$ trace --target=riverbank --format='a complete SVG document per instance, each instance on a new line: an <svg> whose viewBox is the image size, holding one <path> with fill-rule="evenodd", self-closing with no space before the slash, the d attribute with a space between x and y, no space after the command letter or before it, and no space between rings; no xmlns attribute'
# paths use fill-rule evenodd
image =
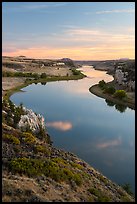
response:
<svg viewBox="0 0 137 204"><path fill-rule="evenodd" d="M85 75L80 72L80 73L76 75L64 76L49 76L45 78L36 79L30 78L31 79L24 77L2 77L2 96L6 99L7 99L14 93L20 91L20 89L25 87L33 83L44 83L56 81L60 81L75 80L81 79L87 76L85 76Z"/></svg>
<svg viewBox="0 0 137 204"><path fill-rule="evenodd" d="M91 87L89 89L90 92L102 98L109 100L114 103L126 106L130 108L135 110L135 100L134 102L133 98L131 98L130 94L127 93L127 98L123 100L117 99L113 97L113 96L106 93L103 93L103 91L98 85L97 83L96 85L94 85Z"/></svg>

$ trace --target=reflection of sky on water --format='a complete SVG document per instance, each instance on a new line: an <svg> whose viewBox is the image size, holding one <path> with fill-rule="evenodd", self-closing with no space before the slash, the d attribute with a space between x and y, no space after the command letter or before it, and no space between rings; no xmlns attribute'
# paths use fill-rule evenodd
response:
<svg viewBox="0 0 137 204"><path fill-rule="evenodd" d="M40 84L34 84L24 88L26 92L14 94L11 98L18 105L21 101L26 107L30 108L36 112L44 115L45 121L48 125L47 129L52 138L54 146L73 152L106 175L115 182L119 183L130 182L134 190L135 181L135 173L134 169L135 165L134 163L135 159L135 111L128 108L122 113L115 109L115 106L108 106L105 100L94 95L89 92L89 87L103 79L107 82L112 80L113 78L101 71L99 71L85 67L86 72L84 73L93 78L85 78L80 80L53 82L48 83L44 86Z"/></svg>
<svg viewBox="0 0 137 204"><path fill-rule="evenodd" d="M68 131L68 130L72 129L72 124L71 123L67 121L68 122L60 121L55 121L53 122L48 122L46 123L46 127L52 127L58 130L64 131Z"/></svg>

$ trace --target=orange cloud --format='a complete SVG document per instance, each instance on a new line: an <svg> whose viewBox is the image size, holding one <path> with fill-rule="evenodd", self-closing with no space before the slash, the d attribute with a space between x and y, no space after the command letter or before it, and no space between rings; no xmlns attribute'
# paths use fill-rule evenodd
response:
<svg viewBox="0 0 137 204"><path fill-rule="evenodd" d="M126 57L133 59L135 58L135 54L134 47L130 46L124 46L118 45L120 46L110 47L103 46L99 47L90 47L92 48L86 47L82 47L58 48L52 48L40 47L24 49L20 49L14 52L13 51L9 52L3 52L2 54L6 56L15 56L24 55L28 57L37 58L43 58L56 59L66 57L77 60L98 60L113 59L117 59L121 58Z"/></svg>
<svg viewBox="0 0 137 204"><path fill-rule="evenodd" d="M4 50L3 55L14 56L24 55L28 57L37 58L46 58L55 59L67 57L77 60L98 60L113 59L117 59L127 57L133 59L135 58L135 36L134 29L127 28L124 34L120 33L112 33L104 31L98 30L88 29L73 28L62 31L62 33L48 36L36 36L30 37L35 44L36 41L38 45L31 46L25 49L20 48L13 50L14 49L9 50L10 45L5 44L3 47ZM44 45L40 46L40 44L42 41ZM26 41L24 38L24 45ZM39 41L40 38L40 43ZM13 44L12 47L13 49Z"/></svg>
<svg viewBox="0 0 137 204"><path fill-rule="evenodd" d="M70 122L56 121L54 122L47 122L46 125L48 127L52 127L59 130L63 131L67 131L71 129L72 129L72 124Z"/></svg>
<svg viewBox="0 0 137 204"><path fill-rule="evenodd" d="M121 144L121 138L116 139L111 141L103 142L99 144L97 144L97 148L102 149L110 147L117 146Z"/></svg>

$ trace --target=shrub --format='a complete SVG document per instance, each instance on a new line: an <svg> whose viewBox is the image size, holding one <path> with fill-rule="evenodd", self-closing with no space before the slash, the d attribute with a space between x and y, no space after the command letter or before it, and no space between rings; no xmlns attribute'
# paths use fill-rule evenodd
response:
<svg viewBox="0 0 137 204"><path fill-rule="evenodd" d="M103 89L106 87L106 82L104 80L100 80L102 81L99 81L99 86L102 90Z"/></svg>
<svg viewBox="0 0 137 204"><path fill-rule="evenodd" d="M76 185L80 186L82 184L82 180L80 174L74 174L73 179L75 181Z"/></svg>
<svg viewBox="0 0 137 204"><path fill-rule="evenodd" d="M121 202L131 202L131 200L126 196L121 196Z"/></svg>
<svg viewBox="0 0 137 204"><path fill-rule="evenodd" d="M27 132L23 133L23 138L21 139L23 139L25 143L30 144L34 143L36 140L36 139L31 133Z"/></svg>
<svg viewBox="0 0 137 204"><path fill-rule="evenodd" d="M73 173L71 170L65 168L61 168L54 162L50 160L46 159L41 159L23 158L15 158L17 159L12 159L9 164L9 168L15 173L26 174L31 177L32 177L44 174L44 175L53 179L56 181L61 182L59 181L64 181L68 182L72 180L78 185L81 185L82 181L80 175L78 174Z"/></svg>
<svg viewBox="0 0 137 204"><path fill-rule="evenodd" d="M12 112L16 111L15 110L15 106L14 103L10 100L8 101L9 103L9 105Z"/></svg>
<svg viewBox="0 0 137 204"><path fill-rule="evenodd" d="M126 97L127 97L126 91L122 90L116 90L115 94L114 92L114 97L121 99L125 98Z"/></svg>
<svg viewBox="0 0 137 204"><path fill-rule="evenodd" d="M108 86L110 87L105 87L104 89L104 93L113 94L114 94L116 90L115 89L113 86Z"/></svg>
<svg viewBox="0 0 137 204"><path fill-rule="evenodd" d="M7 134L3 135L3 138L4 140L12 143L18 145L20 144L20 140L14 136L12 135Z"/></svg>
<svg viewBox="0 0 137 204"><path fill-rule="evenodd" d="M38 170L41 169L43 167L43 163L41 161L34 159L22 158L19 158L15 159L11 160L11 161L9 165L10 169L15 173L17 173L17 172L21 174L23 174L23 173L28 175L29 176L39 175L42 173Z"/></svg>
<svg viewBox="0 0 137 204"><path fill-rule="evenodd" d="M60 157L55 157L57 158L53 158L52 161L60 165L66 166L67 164L65 160Z"/></svg>
<svg viewBox="0 0 137 204"><path fill-rule="evenodd" d="M73 162L70 163L72 167L80 169L80 170L83 169L83 166L77 163Z"/></svg>
<svg viewBox="0 0 137 204"><path fill-rule="evenodd" d="M108 202L112 200L107 196L105 195L100 191L92 187L93 188L88 189L88 191L92 194L93 194L97 197L98 197L97 201L100 202Z"/></svg>
<svg viewBox="0 0 137 204"><path fill-rule="evenodd" d="M101 175L98 177L105 185L108 183L106 178Z"/></svg>
<svg viewBox="0 0 137 204"><path fill-rule="evenodd" d="M41 145L36 145L34 148L34 152L37 153L39 152L44 153L47 155L50 155L50 152L45 146Z"/></svg>
<svg viewBox="0 0 137 204"><path fill-rule="evenodd" d="M88 191L92 194L93 194L98 197L99 195L99 191L97 189L93 188L89 188Z"/></svg>
<svg viewBox="0 0 137 204"><path fill-rule="evenodd" d="M80 75L81 74L79 70L73 69L72 70L73 75Z"/></svg>
<svg viewBox="0 0 137 204"><path fill-rule="evenodd" d="M100 195L98 198L98 202L110 202L112 200L110 198L105 195Z"/></svg>
<svg viewBox="0 0 137 204"><path fill-rule="evenodd" d="M41 76L41 78L46 78L47 76L47 74L46 73L42 73Z"/></svg>

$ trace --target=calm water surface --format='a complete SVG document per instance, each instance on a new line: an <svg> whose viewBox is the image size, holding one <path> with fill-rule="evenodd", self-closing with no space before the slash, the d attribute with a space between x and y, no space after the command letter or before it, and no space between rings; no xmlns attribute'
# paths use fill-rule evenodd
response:
<svg viewBox="0 0 137 204"><path fill-rule="evenodd" d="M107 82L113 80L112 76L106 74L106 72L94 70L91 66L84 66L80 69L88 76L86 78L78 80L50 82L45 85L37 84L33 84L23 88L24 92L18 92L11 96L11 100L18 106L22 101L25 106L36 112L42 114L45 118L45 122L47 126L48 133L50 134L53 141L53 145L64 150L72 152L87 162L95 168L102 172L102 173L113 181L119 184L130 183L134 192L135 188L135 111L129 108L124 108L117 106L111 106L107 104L105 100L94 95L89 92L89 87L97 83L103 79Z"/></svg>

